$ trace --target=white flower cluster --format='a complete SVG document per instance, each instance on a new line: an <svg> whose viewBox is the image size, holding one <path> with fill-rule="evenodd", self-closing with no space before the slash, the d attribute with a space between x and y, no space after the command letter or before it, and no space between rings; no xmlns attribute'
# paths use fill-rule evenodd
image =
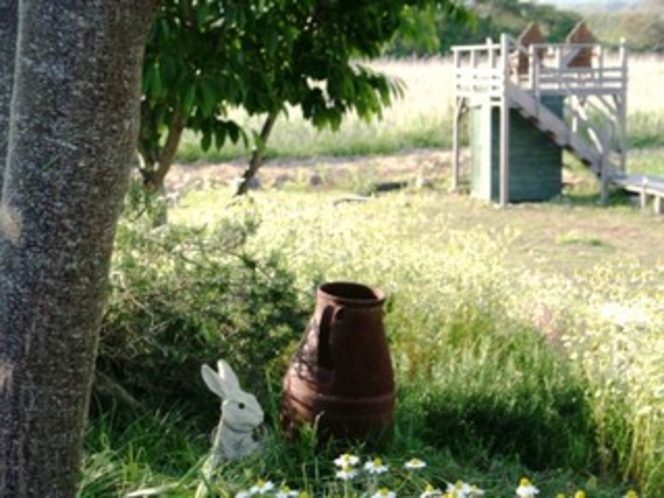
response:
<svg viewBox="0 0 664 498"><path fill-rule="evenodd" d="M358 496L369 498L397 498L397 491L386 487L378 487L378 477L389 472L389 465L380 458L367 459L362 466L359 456L348 453L344 453L334 460L336 478L347 483L354 480L362 475L368 476L373 485L368 492L353 494L352 487L346 487L342 497L347 498ZM459 480L453 483L447 482L444 490L435 487L429 483L422 492L416 495L420 498L480 498L486 493L476 485L467 483ZM314 498L308 492L290 489L285 484L278 488L270 480L259 480L248 490L243 490L236 494L234 498L248 498L254 496L269 496L277 498ZM536 498L540 491L528 478L522 477L515 491L516 498ZM416 472L426 467L426 463L418 458L413 458L403 463L403 468L412 476L411 472ZM631 490L622 498L638 498L637 493ZM586 498L585 492L577 491L573 498ZM565 498L565 494L558 494L555 498Z"/></svg>
<svg viewBox="0 0 664 498"><path fill-rule="evenodd" d="M461 481L454 484L448 483L445 493L429 484L420 495L420 498L478 498L484 494L483 490L474 485L471 485ZM359 457L349 454L343 454L334 461L335 465L340 469L335 473L337 478L345 481L354 479L359 475L359 471L355 468L360 461ZM372 476L376 476L388 472L389 466L382 461L379 457L366 461L363 468L366 473ZM418 458L412 458L404 463L403 468L409 471L416 471L426 467L426 463ZM386 487L382 487L372 494L370 498L397 498L396 492Z"/></svg>

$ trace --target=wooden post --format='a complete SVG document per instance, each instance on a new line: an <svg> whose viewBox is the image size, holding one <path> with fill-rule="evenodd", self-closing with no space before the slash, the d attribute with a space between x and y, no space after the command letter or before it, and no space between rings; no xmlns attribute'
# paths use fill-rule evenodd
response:
<svg viewBox="0 0 664 498"><path fill-rule="evenodd" d="M528 89L532 91L533 89L535 92L539 101L539 96L536 94L540 92L536 85L536 81L537 75L536 73L539 62L537 59L537 56L534 45L530 44L528 47Z"/></svg>
<svg viewBox="0 0 664 498"><path fill-rule="evenodd" d="M493 42L491 38L487 37L486 41L487 47L489 66L490 73L494 68L495 70L496 61L496 57L495 47L493 46Z"/></svg>
<svg viewBox="0 0 664 498"><path fill-rule="evenodd" d="M477 86L477 75L476 71L478 64L476 51L473 47L470 52L470 66L472 70L470 74L472 75L471 78L473 82L472 91L475 92L479 90Z"/></svg>
<svg viewBox="0 0 664 498"><path fill-rule="evenodd" d="M648 199L647 196L647 192L648 182L647 177L644 176L641 187L640 196L640 205L641 209L646 209L647 207L647 203Z"/></svg>
<svg viewBox="0 0 664 498"><path fill-rule="evenodd" d="M604 50L602 45L596 45L597 55L597 67L592 69L592 62L591 65L591 72L593 79L595 74L599 74L599 86L601 90L604 90L605 84L604 78L605 74L605 65Z"/></svg>
<svg viewBox="0 0 664 498"><path fill-rule="evenodd" d="M608 193L609 179L606 171L607 165L606 156L603 154L601 158L600 173L600 183L601 189L600 202L603 207L608 203Z"/></svg>
<svg viewBox="0 0 664 498"><path fill-rule="evenodd" d="M501 34L501 53L503 74L500 104L500 182L499 202L501 207L506 207L509 201L509 103L508 94L509 72L509 44L507 34Z"/></svg>
<svg viewBox="0 0 664 498"><path fill-rule="evenodd" d="M625 39L621 37L619 55L621 70L621 77L623 82L621 86L621 93L616 100L617 104L618 131L619 135L618 139L620 148L620 168L622 173L626 173L626 161L628 144L627 139L627 95L628 73L628 53Z"/></svg>
<svg viewBox="0 0 664 498"><path fill-rule="evenodd" d="M459 148L459 131L460 109L462 98L457 96L455 99L455 110L453 120L453 171L452 185L451 190L454 191L458 191L460 179L459 166L459 161L460 157ZM456 52L455 57L456 59Z"/></svg>
<svg viewBox="0 0 664 498"><path fill-rule="evenodd" d="M611 126L608 122L604 122L603 126L599 133L598 142L601 165L600 169L601 195L601 204L606 205L608 201L608 190L612 175L615 175L616 171L610 171L610 162L609 164L612 133L611 132Z"/></svg>
<svg viewBox="0 0 664 498"><path fill-rule="evenodd" d="M453 118L453 166L452 191L458 190L459 186L459 130L460 108L463 97L459 97L460 84L459 79L459 75L461 63L461 57L458 51L454 49L453 53L454 57L454 65L455 95L455 110Z"/></svg>

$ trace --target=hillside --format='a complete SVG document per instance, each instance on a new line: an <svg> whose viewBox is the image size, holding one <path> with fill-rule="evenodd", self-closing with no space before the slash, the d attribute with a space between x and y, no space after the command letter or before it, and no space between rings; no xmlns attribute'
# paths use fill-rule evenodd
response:
<svg viewBox="0 0 664 498"><path fill-rule="evenodd" d="M620 12L638 8L639 0L603 0L599 1L579 0L547 0L540 3L545 3L554 5L560 9L565 9L586 12Z"/></svg>

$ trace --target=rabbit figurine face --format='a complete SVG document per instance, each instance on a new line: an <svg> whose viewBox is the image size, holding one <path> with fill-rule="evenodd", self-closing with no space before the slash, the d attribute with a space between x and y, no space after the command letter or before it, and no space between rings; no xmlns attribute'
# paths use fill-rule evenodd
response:
<svg viewBox="0 0 664 498"><path fill-rule="evenodd" d="M238 459L252 452L259 446L253 437L253 430L263 422L264 413L255 397L241 389L238 379L231 367L223 360L219 360L216 372L206 364L202 366L201 374L208 388L223 400L222 405L222 415L216 435L213 450L216 461L224 457L230 459Z"/></svg>

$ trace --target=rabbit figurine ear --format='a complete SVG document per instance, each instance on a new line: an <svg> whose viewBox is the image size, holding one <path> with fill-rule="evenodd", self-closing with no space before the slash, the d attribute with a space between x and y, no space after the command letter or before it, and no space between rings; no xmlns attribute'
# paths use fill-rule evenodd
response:
<svg viewBox="0 0 664 498"><path fill-rule="evenodd" d="M238 378L229 364L222 359L218 359L217 366L218 375L220 379L225 391L229 394L236 392L241 391L240 384Z"/></svg>
<svg viewBox="0 0 664 498"><path fill-rule="evenodd" d="M202 365L201 372L202 378L209 389L218 396L224 399L228 399L236 392L241 391L238 379L231 367L223 360L219 360L217 365L219 370L216 372L206 364Z"/></svg>
<svg viewBox="0 0 664 498"><path fill-rule="evenodd" d="M228 397L224 390L224 388L218 373L208 366L209 365L203 364L201 370L201 374L203 379L209 390L224 400Z"/></svg>

